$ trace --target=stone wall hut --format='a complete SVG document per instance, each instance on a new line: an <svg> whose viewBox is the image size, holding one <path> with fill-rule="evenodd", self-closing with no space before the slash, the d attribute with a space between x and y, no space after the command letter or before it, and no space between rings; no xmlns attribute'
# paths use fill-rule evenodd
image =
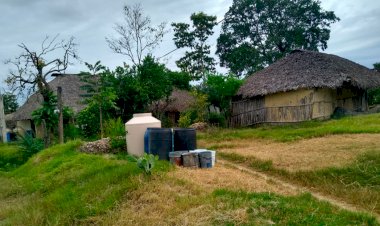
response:
<svg viewBox="0 0 380 226"><path fill-rule="evenodd" d="M329 119L336 109L355 112L363 112L368 110L368 106L367 89L380 87L380 73L338 56L317 52L299 50L295 50L290 54L264 69L248 77L237 93L232 104L232 116L230 121L231 127L238 127L254 125L264 123L289 123L298 122L315 119Z"/></svg>
<svg viewBox="0 0 380 226"><path fill-rule="evenodd" d="M85 91L79 88L85 84L80 81L80 76L73 74L64 74L54 78L49 84L50 88L57 94L57 87L60 86L62 87L62 98L63 106L67 106L73 109L74 113L77 113L86 107L83 103L83 98L81 95L85 94ZM42 106L43 99L41 95L37 93L35 93L28 98L28 99L18 110L12 114L12 120L16 122L16 128L19 133L23 134L30 131L35 133L37 137L43 137L43 130L35 126L32 119L32 112L36 110Z"/></svg>

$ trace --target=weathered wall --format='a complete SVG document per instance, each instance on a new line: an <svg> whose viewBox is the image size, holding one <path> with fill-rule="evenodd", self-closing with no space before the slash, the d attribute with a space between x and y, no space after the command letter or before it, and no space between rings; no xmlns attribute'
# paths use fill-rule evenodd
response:
<svg viewBox="0 0 380 226"><path fill-rule="evenodd" d="M19 134L23 136L25 135L26 131L30 131L32 130L31 121L29 120L24 120L20 121L17 121L16 124L16 129Z"/></svg>
<svg viewBox="0 0 380 226"><path fill-rule="evenodd" d="M313 104L312 115L312 119L325 119L330 118L330 117L333 113L336 106L336 90L324 88L315 88L313 91Z"/></svg>
<svg viewBox="0 0 380 226"><path fill-rule="evenodd" d="M353 88L349 88L345 87L346 88L340 88L336 90L336 94L337 106L345 109L349 111L356 111L354 112L367 111L368 109L368 101L366 96L366 92L363 90Z"/></svg>
<svg viewBox="0 0 380 226"><path fill-rule="evenodd" d="M277 123L298 122L312 119L312 107L314 91L310 89L301 89L298 90L273 94L265 97L265 106L267 110L266 115L266 122L271 123Z"/></svg>
<svg viewBox="0 0 380 226"><path fill-rule="evenodd" d="M233 127L253 125L263 123L284 123L299 122L314 119L326 119L330 118L337 106L350 111L364 111L368 110L368 105L366 92L352 87L345 87L347 88L333 89L324 88L304 89L273 94L262 97L247 99L232 102L232 115L230 123Z"/></svg>
<svg viewBox="0 0 380 226"><path fill-rule="evenodd" d="M42 127L42 125L38 125L38 127L36 124L35 129L35 135L38 139L39 138L43 139L44 135L43 125Z"/></svg>

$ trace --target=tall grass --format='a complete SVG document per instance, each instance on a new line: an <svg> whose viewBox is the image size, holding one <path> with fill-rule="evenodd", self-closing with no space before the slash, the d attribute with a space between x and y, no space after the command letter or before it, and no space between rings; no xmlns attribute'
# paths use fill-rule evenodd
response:
<svg viewBox="0 0 380 226"><path fill-rule="evenodd" d="M0 223L8 225L46 225L50 224L69 225L78 224L92 216L104 214L111 208L116 206L120 199L130 191L138 188L139 184L149 179L142 175L135 162L113 158L107 158L103 156L86 154L77 152L80 141L73 141L62 145L54 146L41 152L34 156L25 164L11 172L0 174L0 183L8 186L0 186ZM159 161L155 171L164 171L168 169L168 164Z"/></svg>
<svg viewBox="0 0 380 226"><path fill-rule="evenodd" d="M25 162L24 159L23 153L22 153L17 145L13 143L11 144L4 144L0 143L0 171L3 170L9 170L13 169L22 164Z"/></svg>
<svg viewBox="0 0 380 226"><path fill-rule="evenodd" d="M354 213L339 209L326 202L318 201L309 194L304 194L296 196L288 197L281 196L269 193L248 193L243 191L235 192L222 189L220 190L216 190L213 194L216 199L225 205L218 204L231 212L232 209L246 209L247 216L246 225L378 225L376 219L365 214ZM218 225L234 225L238 223L227 219L217 219L215 223Z"/></svg>
<svg viewBox="0 0 380 226"><path fill-rule="evenodd" d="M380 133L380 114L373 114L369 115L364 115L345 117L340 119L325 121L310 121L296 124L281 126L264 126L256 128L228 129L216 129L198 134L198 139L218 141L237 139L262 138L284 142L297 140L306 138L318 137L335 134L347 134L370 133Z"/></svg>
<svg viewBox="0 0 380 226"><path fill-rule="evenodd" d="M380 153L373 151L374 152L369 151L369 152L359 156L356 161L344 167L334 167L313 171L307 171L289 172L283 169L278 169L274 167L271 161L265 161L252 157L246 157L233 153L219 153L219 156L223 158L240 164L244 164L257 170L281 177L294 183L311 188L313 190L334 196L359 206L371 212L380 213Z"/></svg>

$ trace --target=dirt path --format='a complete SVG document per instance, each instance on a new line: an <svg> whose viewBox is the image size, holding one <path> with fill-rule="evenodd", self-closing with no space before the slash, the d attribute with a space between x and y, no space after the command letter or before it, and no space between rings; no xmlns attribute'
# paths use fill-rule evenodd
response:
<svg viewBox="0 0 380 226"><path fill-rule="evenodd" d="M366 210L362 209L350 204L332 197L316 192L304 187L295 185L273 176L260 172L254 170L225 160L218 160L218 164L221 164L227 167L231 167L252 175L256 177L259 177L267 181L273 181L277 184L281 185L282 187L287 188L296 192L304 192L309 193L317 199L321 201L326 201L337 207L350 211L355 212L362 212L370 214L376 218L379 223L380 221L380 215L375 213L371 213Z"/></svg>

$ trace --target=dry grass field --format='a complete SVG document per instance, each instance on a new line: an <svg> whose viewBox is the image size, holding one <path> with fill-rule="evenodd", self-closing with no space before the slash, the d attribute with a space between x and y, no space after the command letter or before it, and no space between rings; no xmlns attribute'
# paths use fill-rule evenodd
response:
<svg viewBox="0 0 380 226"><path fill-rule="evenodd" d="M258 139L246 139L232 140L219 142L201 141L199 146L206 147L217 148L217 152L230 153L235 153L242 156L249 157L254 157L258 159L266 161L268 160L272 161L274 167L290 171L311 170L321 169L329 167L340 167L348 164L356 159L360 155L369 151L376 151L380 152L380 134L349 134L345 135L333 135L308 139L304 139L292 142L278 142L270 140Z"/></svg>

